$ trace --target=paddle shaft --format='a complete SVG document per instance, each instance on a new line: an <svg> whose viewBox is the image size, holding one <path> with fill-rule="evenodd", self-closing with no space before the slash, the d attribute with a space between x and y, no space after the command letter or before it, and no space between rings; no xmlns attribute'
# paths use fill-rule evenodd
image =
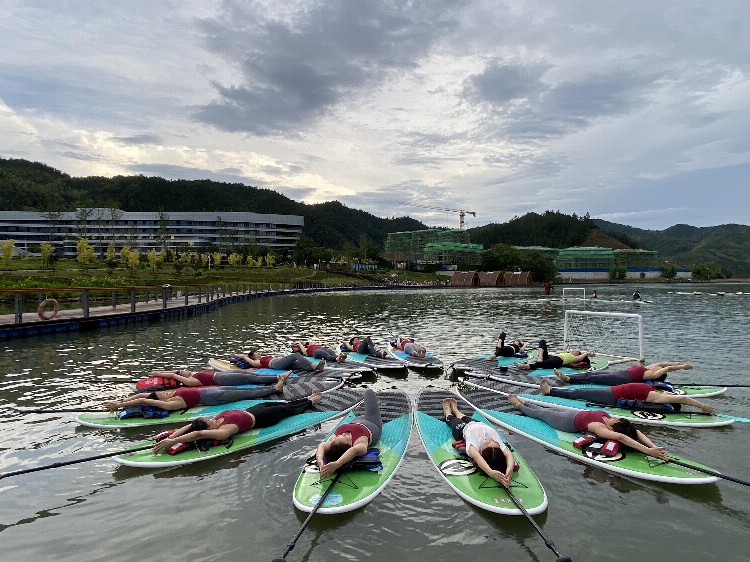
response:
<svg viewBox="0 0 750 562"><path fill-rule="evenodd" d="M10 472L4 474L0 474L0 479L8 477L46 470L71 465L96 460L148 449L153 448L152 444L132 449L122 450L69 461L64 461L38 467Z"/></svg>
<svg viewBox="0 0 750 562"><path fill-rule="evenodd" d="M42 409L20 410L15 411L21 414L36 414L59 413L70 413L93 412L110 412L110 410L87 408L62 408L58 409Z"/></svg>
<svg viewBox="0 0 750 562"><path fill-rule="evenodd" d="M514 495L509 488L505 488L508 495L514 503L527 518L532 525L543 540L545 544L558 558L558 562L572 561L570 557L563 557L557 549L552 540L546 536L542 529L538 525L519 500Z"/></svg>
<svg viewBox="0 0 750 562"><path fill-rule="evenodd" d="M329 493L333 488L339 479L343 471L342 470L336 472L335 476L326 490L321 496L297 532L287 545L280 559L274 559L273 562L285 562L285 557L295 546L297 541L309 523L309 522L322 505Z"/></svg>
<svg viewBox="0 0 750 562"><path fill-rule="evenodd" d="M696 471L721 478L730 481L747 486L750 486L750 482L722 474L718 472L706 469L699 467L674 459L670 458L667 462L679 465Z"/></svg>

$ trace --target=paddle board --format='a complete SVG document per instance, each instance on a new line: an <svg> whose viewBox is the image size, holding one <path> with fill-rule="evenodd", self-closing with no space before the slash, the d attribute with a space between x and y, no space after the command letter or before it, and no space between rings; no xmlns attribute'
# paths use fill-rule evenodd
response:
<svg viewBox="0 0 750 562"><path fill-rule="evenodd" d="M321 514L332 514L348 512L368 504L380 493L392 477L403 458L410 436L412 424L412 402L402 390L385 390L377 393L383 422L381 439L376 443L371 445L380 449L380 459L383 467L378 471L362 470L348 470L343 472L317 512ZM301 511L310 512L333 480L333 475L321 480L317 465L313 462L305 465L295 485L293 496L294 505ZM362 411L348 413L339 424L349 423ZM330 437L333 431L325 438Z"/></svg>
<svg viewBox="0 0 750 562"><path fill-rule="evenodd" d="M78 415L75 420L80 424L89 427L104 429L117 429L181 423L188 423L198 417L215 415L222 411L230 409L244 409L264 401L265 400L245 400L214 406L206 406L200 405L185 411L172 411L167 417L150 419L139 417L119 419L116 412L89 412ZM317 375L307 375L294 378L290 377L284 387L282 396L286 401L310 395L314 390L324 392L341 387L346 381L340 378L328 380Z"/></svg>
<svg viewBox="0 0 750 562"><path fill-rule="evenodd" d="M471 376L477 378L489 379L498 382L524 387L538 389L539 385L540 379L529 374L516 371L512 372L502 372L495 370L488 370L484 371L471 369L463 371L464 376ZM695 398L716 396L725 393L728 387L712 386L672 385L675 390L671 393L681 395L687 395ZM609 385L587 384L574 384L564 385L556 378L548 378L547 381L553 387L576 388L603 388ZM658 392L664 392L664 390L654 389Z"/></svg>
<svg viewBox="0 0 750 562"><path fill-rule="evenodd" d="M583 400L572 399L542 395L540 390L535 389L530 393L517 395L521 398L535 404L579 411L592 410L602 410L614 417L621 417L640 424L679 427L718 427L732 424L736 421L750 421L732 416L716 415L712 416L693 412L662 412L646 410L633 410L611 406L606 406L591 404ZM504 395L515 390L513 385L488 380L482 383L467 381L467 384Z"/></svg>
<svg viewBox="0 0 750 562"><path fill-rule="evenodd" d="M395 357L404 362L408 368L417 369L443 369L443 361L429 353L424 357L414 357L400 350L391 350L391 352Z"/></svg>
<svg viewBox="0 0 750 562"><path fill-rule="evenodd" d="M396 357L387 357L383 358L375 356L353 352L346 352L348 357L354 361L363 363L377 371L398 370L406 370L407 367L404 361Z"/></svg>
<svg viewBox="0 0 750 562"><path fill-rule="evenodd" d="M155 455L150 450L138 451L113 457L114 461L122 465L139 468L160 468L180 466L195 463L249 449L264 443L290 435L344 414L356 406L362 399L362 393L349 389L337 389L325 394L324 400L301 414L291 416L272 426L234 435L229 446L221 445L214 446L204 453L194 448L173 456L165 452ZM142 447L148 443L138 443L134 448ZM220 411L233 408L225 406Z"/></svg>
<svg viewBox="0 0 750 562"><path fill-rule="evenodd" d="M473 505L491 512L507 515L524 515L510 498L503 486L477 469L468 457L458 453L452 445L454 439L450 428L444 421L442 403L445 398L458 398L447 390L425 388L418 394L415 422L423 444L435 468L450 487L462 498ZM543 512L547 507L548 501L544 488L520 454L511 447L516 461L520 466L519 470L514 472L510 486L510 491L531 515ZM479 411L473 410L472 420L491 425ZM458 396L459 410L466 413L474 409Z"/></svg>
<svg viewBox="0 0 750 562"><path fill-rule="evenodd" d="M532 371L520 370L515 367L515 363L523 363L534 360L535 351L526 358L506 357L500 357L496 358L491 354L485 354L458 360L451 365L454 370L459 371L473 370L476 371L488 371L499 374L511 370L518 373L526 374L530 376L539 378L544 377L554 377L554 369L539 369ZM590 371L597 371L606 368L610 362L605 357L594 357L589 359L591 360L591 367L583 370L566 367L562 367L558 370L566 374L575 374Z"/></svg>
<svg viewBox="0 0 750 562"><path fill-rule="evenodd" d="M660 460L630 449L626 450L622 447L614 457L609 457L584 451L575 447L572 443L583 434L562 432L553 428L543 421L521 415L509 404L505 398L493 392L472 387L471 391L460 391L460 395L475 407L479 408L486 417L496 424L530 439L554 451L582 462L616 474L647 480L677 484L703 484L716 482L720 478L701 473L682 466ZM706 466L672 454L674 459L708 470L713 470Z"/></svg>

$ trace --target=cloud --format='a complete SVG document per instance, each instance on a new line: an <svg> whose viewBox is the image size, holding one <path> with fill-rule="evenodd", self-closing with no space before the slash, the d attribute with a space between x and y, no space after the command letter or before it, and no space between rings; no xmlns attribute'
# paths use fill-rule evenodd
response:
<svg viewBox="0 0 750 562"><path fill-rule="evenodd" d="M198 109L195 114L199 120L227 131L243 131L258 135L290 134L334 110L337 105L369 89L378 87L389 77L401 72L414 70L433 44L446 30L456 26L450 15L462 3L443 0L426 5L420 2L405 4L372 0L353 3L345 0L310 5L286 18L258 13L257 7L230 6L217 17L203 20L201 24L206 44L211 51L233 62L241 73L240 83L228 85L213 82L218 98Z"/></svg>

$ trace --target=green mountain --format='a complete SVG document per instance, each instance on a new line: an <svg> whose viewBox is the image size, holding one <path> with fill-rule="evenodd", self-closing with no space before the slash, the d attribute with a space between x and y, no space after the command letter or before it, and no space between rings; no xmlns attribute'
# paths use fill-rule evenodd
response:
<svg viewBox="0 0 750 562"><path fill-rule="evenodd" d="M658 251L660 257L682 266L704 263L715 263L727 269L733 277L750 277L750 225L731 224L708 227L697 227L681 224L662 230L646 230L596 219L592 222L605 232L624 240L633 240L642 248Z"/></svg>
<svg viewBox="0 0 750 562"><path fill-rule="evenodd" d="M424 224L409 217L383 219L360 210L349 208L336 201L310 205L297 202L272 190L253 187L238 183L226 183L207 180L168 180L156 177L135 176L97 177L72 177L46 165L25 160L0 158L0 210L26 210L39 211L74 210L78 207L113 207L128 211L242 211L300 215L305 217L304 235L320 246L339 249L350 243L357 247L363 234L382 249L388 233L427 229ZM468 230L472 241L487 248L499 243L521 246L538 246L560 248L575 246L603 246L615 248L643 248L657 251L660 257L680 266L715 262L736 277L750 277L750 226L732 224L712 227L677 225L661 231L645 230L583 216L547 211L542 214L530 213L501 224L492 224Z"/></svg>
<svg viewBox="0 0 750 562"><path fill-rule="evenodd" d="M232 184L205 180L168 180L157 177L134 176L98 177L72 177L43 164L16 159L0 159L0 210L26 210L31 211L74 210L78 207L118 208L124 211L203 211L207 212L230 211L300 215L305 217L303 236L310 238L318 245L340 250L347 243L357 246L361 235L367 235L379 248L383 246L389 232L410 231L426 229L424 224L409 217L383 219L362 211L348 208L336 201L310 205L297 202L271 190L258 188L236 183Z"/></svg>

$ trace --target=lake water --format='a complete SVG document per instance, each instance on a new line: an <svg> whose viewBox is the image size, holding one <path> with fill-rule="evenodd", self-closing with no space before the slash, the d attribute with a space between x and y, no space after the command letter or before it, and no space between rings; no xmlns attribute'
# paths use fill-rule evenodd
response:
<svg viewBox="0 0 750 562"><path fill-rule="evenodd" d="M20 415L8 407L94 406L103 399L128 393L124 385L102 384L103 376L133 380L154 367L202 367L207 359L254 347L269 352L287 351L288 341L304 338L333 345L354 334L370 334L381 344L396 333L413 335L449 365L453 360L491 351L500 330L534 343L542 336L552 343L562 342L564 307L581 309L584 303L544 301L541 289L442 289L283 296L236 304L196 318L131 328L0 343L0 473L117 450L152 435L152 431L132 430L119 433L77 427L72 414ZM107 459L0 480L0 559L16 561L159 560L271 560L279 556L305 517L293 508L291 493L303 461L334 423L247 452L173 470L145 471L121 467ZM622 478L569 460L515 434L509 440L525 457L549 492L549 510L536 519L561 553L579 561L637 559L641 561L746 560L750 526L750 488L727 481L697 487L660 484ZM554 560L554 556L524 517L503 517L474 509L455 495L435 472L414 429L404 462L386 490L367 507L341 516L315 516L287 561L375 560L451 561L460 560ZM742 384L750 382L745 365L749 357L750 294L750 285L642 285L642 295L654 304L586 303L588 309L643 314L647 361L683 359L696 365L694 371L676 373L671 380ZM724 429L647 429L648 436L668 449L738 478L749 480L750 425L736 424ZM442 374L426 376L412 371L399 377L379 376L369 384L375 389L398 386L414 397L426 384L449 388L452 381ZM750 416L750 389L734 388L723 396L707 399L724 413ZM629 286L599 286L599 297L628 299ZM725 291L727 295L692 295L692 291Z"/></svg>

